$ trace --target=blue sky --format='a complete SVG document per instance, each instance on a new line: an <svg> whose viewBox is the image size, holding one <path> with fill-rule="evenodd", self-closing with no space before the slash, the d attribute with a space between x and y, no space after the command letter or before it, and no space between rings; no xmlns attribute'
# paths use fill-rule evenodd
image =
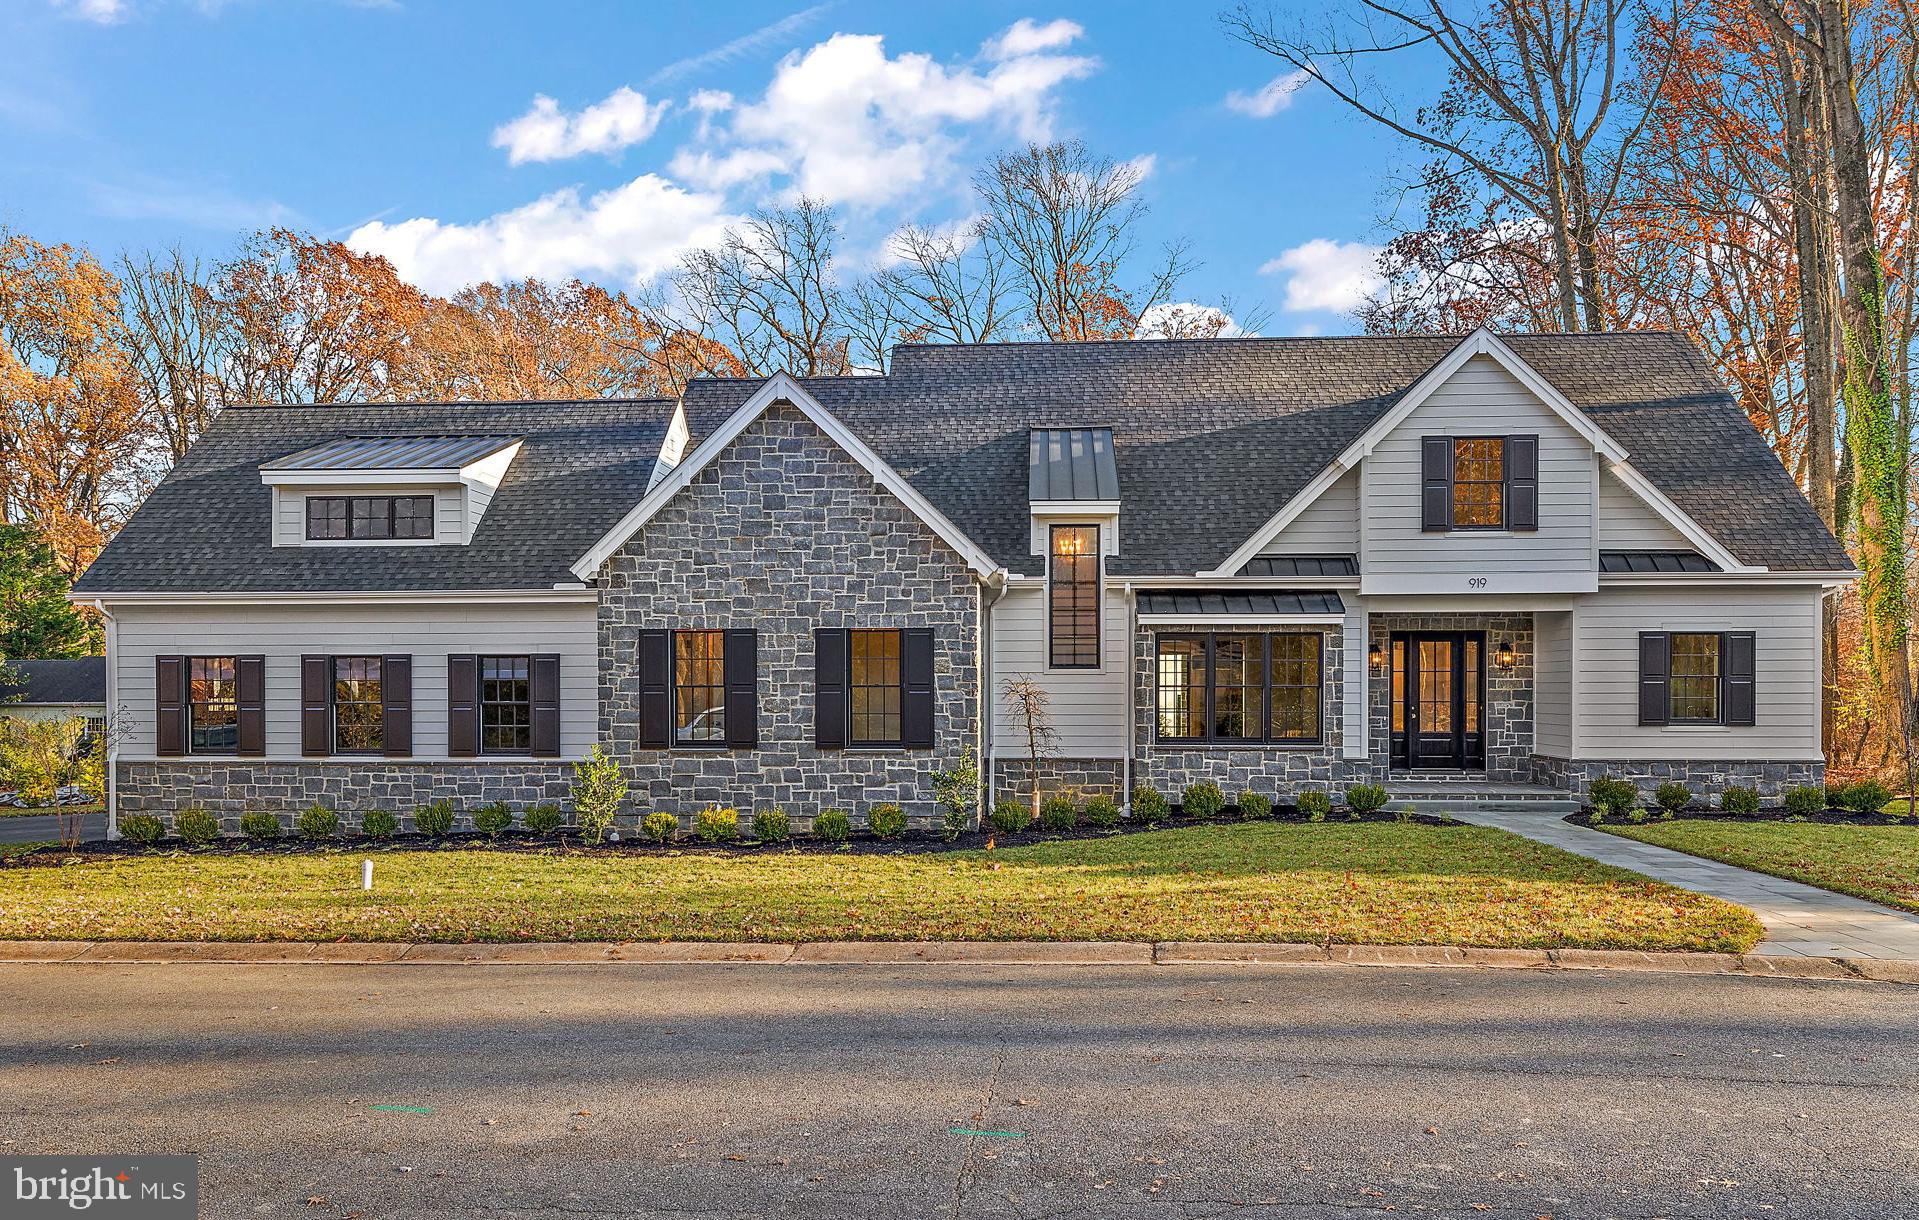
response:
<svg viewBox="0 0 1919 1220"><path fill-rule="evenodd" d="M1179 295L1266 311L1265 334L1350 331L1346 311L1367 273L1389 166L1407 153L1312 89L1271 88L1284 65L1226 37L1213 4L1017 3L924 4L855 0L824 4L277 0L7 0L0 13L8 69L0 78L0 222L45 241L74 241L107 256L124 247L173 244L217 256L248 229L285 222L388 255L410 280L441 293L468 279L574 275L628 288L753 205L808 191L831 199L847 220L849 260L874 259L899 223L948 223L967 216L966 177L985 156L1027 138L1079 138L1115 160L1145 159L1153 243L1184 235L1201 263Z"/></svg>

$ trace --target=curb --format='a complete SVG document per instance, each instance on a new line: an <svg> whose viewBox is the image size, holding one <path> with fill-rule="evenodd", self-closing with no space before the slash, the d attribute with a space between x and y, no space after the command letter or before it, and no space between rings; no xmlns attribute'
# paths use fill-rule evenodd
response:
<svg viewBox="0 0 1919 1220"><path fill-rule="evenodd" d="M798 965L937 965L1308 966L1451 968L1718 974L1782 979L1919 984L1919 960L1589 949L1533 949L1388 945L1325 945L1235 942L805 942L801 944L704 942L575 942L492 944L297 942L0 941L0 964L547 965L791 964Z"/></svg>

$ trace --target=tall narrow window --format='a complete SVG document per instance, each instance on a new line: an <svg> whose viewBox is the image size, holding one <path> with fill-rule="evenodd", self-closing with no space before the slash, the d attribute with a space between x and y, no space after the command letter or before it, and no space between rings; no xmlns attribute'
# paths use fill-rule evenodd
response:
<svg viewBox="0 0 1919 1220"><path fill-rule="evenodd" d="M1506 444L1504 438L1463 438L1456 441L1454 451L1453 526L1462 529L1496 529L1505 527Z"/></svg>
<svg viewBox="0 0 1919 1220"><path fill-rule="evenodd" d="M720 631L678 631L673 633L674 655L675 743L685 745L725 745L724 633Z"/></svg>
<svg viewBox="0 0 1919 1220"><path fill-rule="evenodd" d="M1316 741L1320 738L1321 638L1318 634L1289 633L1270 636L1271 709L1268 736L1274 741Z"/></svg>
<svg viewBox="0 0 1919 1220"><path fill-rule="evenodd" d="M1265 637L1258 635L1219 635L1214 638L1214 708L1212 737L1221 740L1259 740L1263 737L1265 660Z"/></svg>
<svg viewBox="0 0 1919 1220"><path fill-rule="evenodd" d="M1050 666L1054 668L1096 668L1100 663L1099 628L1099 585L1100 581L1099 526L1090 525L1054 525L1050 532Z"/></svg>
<svg viewBox="0 0 1919 1220"><path fill-rule="evenodd" d="M482 753L495 754L530 753L532 715L528 657L484 656L479 658L480 694L480 745Z"/></svg>
<svg viewBox="0 0 1919 1220"><path fill-rule="evenodd" d="M1675 722L1716 723L1721 720L1721 635L1717 633L1676 633L1670 636L1670 721Z"/></svg>
<svg viewBox="0 0 1919 1220"><path fill-rule="evenodd" d="M188 709L190 751L194 753L236 753L238 749L238 725L239 715L235 657L196 657L189 660Z"/></svg>
<svg viewBox="0 0 1919 1220"><path fill-rule="evenodd" d="M851 744L856 746L899 745L902 739L901 702L901 633L897 630L851 630L849 641L849 692L851 699Z"/></svg>
<svg viewBox="0 0 1919 1220"><path fill-rule="evenodd" d="M1158 645L1158 736L1164 740L1199 740L1206 738L1206 642L1203 636L1161 636Z"/></svg>
<svg viewBox="0 0 1919 1220"><path fill-rule="evenodd" d="M384 749L384 704L381 657L337 657L332 660L333 751L340 754L379 753Z"/></svg>

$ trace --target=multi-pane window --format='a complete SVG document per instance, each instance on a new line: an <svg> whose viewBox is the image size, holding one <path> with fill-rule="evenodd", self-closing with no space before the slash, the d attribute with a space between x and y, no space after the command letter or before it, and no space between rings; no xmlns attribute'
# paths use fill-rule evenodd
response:
<svg viewBox="0 0 1919 1220"><path fill-rule="evenodd" d="M720 631L680 631L673 634L674 657L675 743L685 745L723 745L725 741L724 633Z"/></svg>
<svg viewBox="0 0 1919 1220"><path fill-rule="evenodd" d="M1316 633L1287 632L1279 633L1220 633L1161 635L1157 640L1156 715L1160 741L1202 741L1228 743L1306 743L1320 740L1322 691L1321 637Z"/></svg>
<svg viewBox="0 0 1919 1220"><path fill-rule="evenodd" d="M332 663L333 751L340 754L379 753L384 749L384 708L381 657L335 657Z"/></svg>
<svg viewBox="0 0 1919 1220"><path fill-rule="evenodd" d="M901 631L887 629L860 629L849 632L849 692L851 700L851 743L855 745L900 745L902 738L901 701Z"/></svg>
<svg viewBox="0 0 1919 1220"><path fill-rule="evenodd" d="M484 656L479 659L481 753L531 753L531 706L528 657Z"/></svg>
<svg viewBox="0 0 1919 1220"><path fill-rule="evenodd" d="M1721 718L1721 635L1717 633L1675 633L1670 636L1670 722L1694 722L1717 723Z"/></svg>
<svg viewBox="0 0 1919 1220"><path fill-rule="evenodd" d="M188 700L189 750L194 753L236 753L238 748L238 708L235 658L231 657L193 657L188 662Z"/></svg>
<svg viewBox="0 0 1919 1220"><path fill-rule="evenodd" d="M1097 668L1100 662L1099 633L1099 528L1094 525L1055 525L1050 529L1049 570L1050 665L1054 668Z"/></svg>
<svg viewBox="0 0 1919 1220"><path fill-rule="evenodd" d="M307 537L311 540L337 540L432 539L434 535L434 497L430 495L399 496L307 497Z"/></svg>
<svg viewBox="0 0 1919 1220"><path fill-rule="evenodd" d="M1505 524L1506 443L1504 438L1464 438L1455 440L1453 458L1453 524L1455 528L1502 528Z"/></svg>

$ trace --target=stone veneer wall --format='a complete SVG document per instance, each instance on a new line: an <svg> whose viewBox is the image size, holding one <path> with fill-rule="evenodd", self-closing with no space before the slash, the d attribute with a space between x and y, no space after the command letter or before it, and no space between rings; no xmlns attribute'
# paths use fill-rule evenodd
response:
<svg viewBox="0 0 1919 1220"><path fill-rule="evenodd" d="M1123 802L1124 761L1120 759L1043 758L1039 765L1042 792L1048 795L1060 792L1076 792L1082 801L1093 796L1104 795ZM1008 793L1019 795L1030 791L1030 776L1033 769L1030 760L997 758L994 765L996 795L1004 797Z"/></svg>
<svg viewBox="0 0 1919 1220"><path fill-rule="evenodd" d="M1686 784L1696 795L1716 805L1727 786L1754 787L1765 800L1774 800L1793 786L1825 784L1825 763L1819 762L1600 760L1569 760L1541 757L1535 758L1534 782L1564 788L1583 799L1593 779L1609 778L1629 780L1639 786L1643 798L1650 803L1654 789L1661 783L1676 781Z"/></svg>
<svg viewBox="0 0 1919 1220"><path fill-rule="evenodd" d="M840 807L858 819L873 803L897 802L916 820L938 818L930 776L980 739L978 587L964 561L797 409L777 405L752 424L603 566L599 576L600 736L635 782L631 808L688 814L714 802L748 811L779 803L802 825L822 808ZM814 630L821 627L883 628L928 627L935 632L935 746L932 750L816 749L813 744ZM754 628L758 631L759 747L749 750L639 748L638 631L649 628L686 629Z"/></svg>
<svg viewBox="0 0 1919 1220"><path fill-rule="evenodd" d="M454 803L457 825L469 825L472 812L483 804L504 800L517 811L541 802L568 803L573 770L570 763L521 761L437 763L374 759L334 762L289 762L225 759L119 763L115 779L118 816L147 812L169 818L183 807L199 805L218 816L227 830L237 830L240 813L252 810L273 812L286 824L314 803L323 803L349 816L376 809L392 812L410 829L410 816L416 807L444 797Z"/></svg>
<svg viewBox="0 0 1919 1220"><path fill-rule="evenodd" d="M1464 631L1484 633L1486 681L1482 717L1486 761L1485 778L1496 782L1532 782L1534 771L1534 633L1531 613L1515 614L1380 614L1369 617L1370 642L1389 657L1392 633L1415 631ZM1391 674L1387 672L1368 675L1369 739L1375 773L1382 776L1389 772L1391 739ZM1497 666L1491 658L1502 641L1512 643L1518 660L1510 669Z"/></svg>

